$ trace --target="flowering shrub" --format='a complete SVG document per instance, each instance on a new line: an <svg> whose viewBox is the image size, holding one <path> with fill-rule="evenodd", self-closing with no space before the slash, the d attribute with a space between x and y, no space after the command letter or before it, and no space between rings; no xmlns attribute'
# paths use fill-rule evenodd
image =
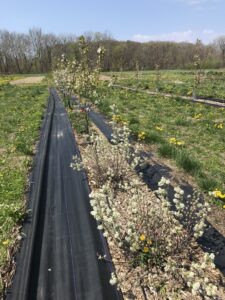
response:
<svg viewBox="0 0 225 300"><path fill-rule="evenodd" d="M113 131L111 141L113 145L110 145L107 140L99 136L94 134L90 136L90 145L88 148L88 155L92 158L91 162L91 166L93 171L93 182L95 186L99 188L107 182L111 184L115 191L125 188L129 181L131 177L135 175L133 171L136 166L143 163L143 160L137 156L137 151L132 151L130 142L129 141L130 131L128 127L124 125L121 128L121 124L118 125L118 118L114 118L117 116L117 112L114 106L111 106L112 112L112 120L110 123L112 127ZM76 169L80 168L79 167L79 158L74 156L71 166ZM105 154L110 152L110 155ZM129 161L130 165L126 162Z"/></svg>
<svg viewBox="0 0 225 300"><path fill-rule="evenodd" d="M113 121L113 137L111 145L104 139L96 135L92 135L92 144L88 146L87 152L86 163L94 190L90 195L90 201L92 208L91 214L98 222L98 228L108 240L109 246L115 249L115 253L120 252L123 258L118 260L118 265L126 265L132 287L138 286L142 288L144 300L147 295L160 297L157 299L216 299L217 288L213 279L207 275L214 267L214 254L203 255L197 246L195 240L202 235L205 227L205 220L210 207L200 196L197 191L185 198L183 190L179 187L175 188L172 203L168 198L168 191L169 180L162 178L156 191L157 197L149 191L134 171L135 167L141 162L136 152L131 151L131 146L129 142L129 130L126 126L120 127ZM118 272L111 275L110 283L124 290L126 285L127 277L124 271ZM73 167L76 169L76 159ZM104 255L99 257L104 260Z"/></svg>

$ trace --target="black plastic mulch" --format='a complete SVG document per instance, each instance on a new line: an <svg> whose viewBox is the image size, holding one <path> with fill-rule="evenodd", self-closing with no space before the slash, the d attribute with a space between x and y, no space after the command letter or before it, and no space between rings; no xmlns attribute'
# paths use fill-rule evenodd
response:
<svg viewBox="0 0 225 300"><path fill-rule="evenodd" d="M17 268L12 287L7 294L7 300L43 300L47 299L62 300L107 300L122 299L121 295L114 286L108 284L113 267L111 263L97 260L97 253L109 255L105 239L97 229L96 222L90 214L89 194L90 192L85 173L72 170L70 166L73 155L80 154L65 110L56 92L51 89L47 111L44 121L32 178L29 204L30 214L23 227L24 237L21 249L16 258Z"/></svg>

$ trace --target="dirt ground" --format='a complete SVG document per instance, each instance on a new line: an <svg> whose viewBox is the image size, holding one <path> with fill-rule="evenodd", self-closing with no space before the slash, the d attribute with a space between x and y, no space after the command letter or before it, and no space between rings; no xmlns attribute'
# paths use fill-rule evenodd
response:
<svg viewBox="0 0 225 300"><path fill-rule="evenodd" d="M34 76L32 77L33 76L24 78L11 81L10 84L17 85L28 84L39 83L46 77L44 76Z"/></svg>
<svg viewBox="0 0 225 300"><path fill-rule="evenodd" d="M104 75L100 75L100 80L105 81L110 81L111 79L111 77L109 76Z"/></svg>

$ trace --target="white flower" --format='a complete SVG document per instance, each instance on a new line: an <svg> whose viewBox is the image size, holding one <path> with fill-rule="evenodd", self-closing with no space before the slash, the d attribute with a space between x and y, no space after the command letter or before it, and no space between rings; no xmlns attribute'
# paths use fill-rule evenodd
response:
<svg viewBox="0 0 225 300"><path fill-rule="evenodd" d="M115 236L116 239L119 238L119 233L117 232L116 231Z"/></svg>
<svg viewBox="0 0 225 300"><path fill-rule="evenodd" d="M106 230L103 234L104 237L108 237L109 235L109 234Z"/></svg>
<svg viewBox="0 0 225 300"><path fill-rule="evenodd" d="M103 50L100 46L97 50L97 53L100 54L104 51Z"/></svg>
<svg viewBox="0 0 225 300"><path fill-rule="evenodd" d="M166 177L162 177L160 181L159 180L158 185L159 187L164 185L169 181L164 178Z"/></svg>
<svg viewBox="0 0 225 300"><path fill-rule="evenodd" d="M127 242L130 242L131 240L132 239L128 236L126 236L125 239Z"/></svg>
<svg viewBox="0 0 225 300"><path fill-rule="evenodd" d="M215 258L215 254L213 253L212 253L208 256L210 257L213 262Z"/></svg>
<svg viewBox="0 0 225 300"><path fill-rule="evenodd" d="M188 275L189 278L193 278L195 274L193 273L195 272L189 272Z"/></svg>
<svg viewBox="0 0 225 300"><path fill-rule="evenodd" d="M192 287L192 289L195 293L196 292L200 289L201 285L200 282L195 282Z"/></svg>
<svg viewBox="0 0 225 300"><path fill-rule="evenodd" d="M132 230L130 229L128 229L127 234L130 235L132 234Z"/></svg>
<svg viewBox="0 0 225 300"><path fill-rule="evenodd" d="M112 285L116 285L118 281L116 277L115 278L115 274L114 277L112 272L112 276L110 280L110 284Z"/></svg>
<svg viewBox="0 0 225 300"><path fill-rule="evenodd" d="M91 210L91 215L95 216L94 217L98 214L97 213L94 209L92 212Z"/></svg>

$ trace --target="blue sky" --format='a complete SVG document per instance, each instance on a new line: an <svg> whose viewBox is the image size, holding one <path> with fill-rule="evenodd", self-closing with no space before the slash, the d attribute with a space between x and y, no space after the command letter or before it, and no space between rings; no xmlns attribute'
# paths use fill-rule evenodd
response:
<svg viewBox="0 0 225 300"><path fill-rule="evenodd" d="M156 1L146 0L83 0L14 0L6 1L0 0L0 29L6 29L12 31L23 32L27 32L29 28L38 27L44 31L59 34L72 34L79 35L85 32L90 31L110 32L114 38L121 40L134 40L139 41L158 40L195 41L198 36L203 42L207 43L220 35L225 35L225 0L158 0Z"/></svg>

